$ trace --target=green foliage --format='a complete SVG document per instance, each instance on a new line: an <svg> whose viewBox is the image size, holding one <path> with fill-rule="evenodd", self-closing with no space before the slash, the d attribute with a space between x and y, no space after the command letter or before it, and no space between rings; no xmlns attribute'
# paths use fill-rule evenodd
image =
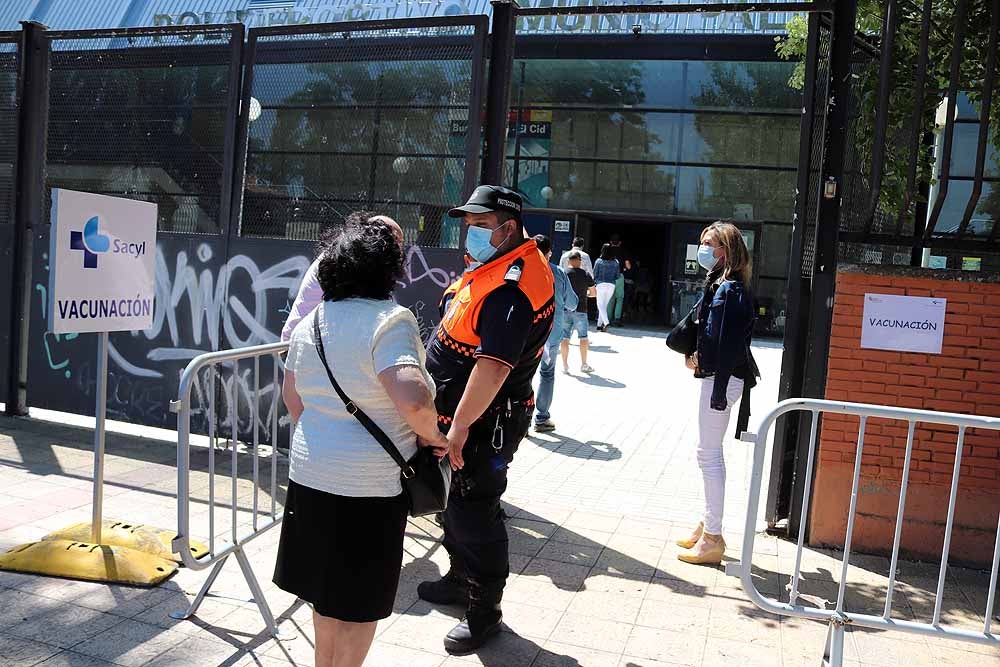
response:
<svg viewBox="0 0 1000 667"><path fill-rule="evenodd" d="M923 2L919 0L899 0L897 7L899 19L890 68L891 90L886 141L886 163L879 207L892 216L911 216L913 211L902 211L911 154L913 109L917 103L916 68L919 60ZM947 96L956 22L957 0L934 0L928 44L928 68L919 135L921 143L918 155L918 179L932 183L934 160L932 151L923 141L934 129L935 111ZM862 49L855 49L854 68L855 81L852 111L856 116L852 144L863 171L870 169L879 80L879 62L877 57L863 55ZM959 88L977 108L981 97L988 48L991 0L971 0L962 52ZM796 15L787 25L788 35L776 40L776 53L784 59L798 62L789 84L799 90L804 87L808 18ZM856 26L860 37L878 48L882 40L881 32L886 0L859 0ZM990 112L991 141L1000 150L1000 90L995 90ZM979 211L1000 214L1000 188L995 188L991 196L980 201Z"/></svg>

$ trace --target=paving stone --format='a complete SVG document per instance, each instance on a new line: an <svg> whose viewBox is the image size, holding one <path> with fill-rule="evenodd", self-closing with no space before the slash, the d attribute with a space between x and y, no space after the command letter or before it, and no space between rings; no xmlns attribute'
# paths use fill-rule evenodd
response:
<svg viewBox="0 0 1000 667"><path fill-rule="evenodd" d="M632 627L629 623L606 620L578 614L566 613L549 638L554 641L575 646L620 654L624 649L629 637Z"/></svg>
<svg viewBox="0 0 1000 667"><path fill-rule="evenodd" d="M129 667L139 667L147 664L188 637L185 634L132 620L124 620L122 623L75 646L74 651Z"/></svg>
<svg viewBox="0 0 1000 667"><path fill-rule="evenodd" d="M4 633L0 633L0 665L7 667L30 667L60 652L58 647L14 636Z"/></svg>
<svg viewBox="0 0 1000 667"><path fill-rule="evenodd" d="M665 630L634 626L624 651L625 655L651 659L678 665L700 665L702 660L705 642L704 637Z"/></svg>

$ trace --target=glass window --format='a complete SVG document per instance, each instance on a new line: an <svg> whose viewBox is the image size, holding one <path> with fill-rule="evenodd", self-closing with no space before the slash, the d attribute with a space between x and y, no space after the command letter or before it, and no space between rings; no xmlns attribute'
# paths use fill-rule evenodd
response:
<svg viewBox="0 0 1000 667"><path fill-rule="evenodd" d="M973 189L973 181L951 181L949 183L948 192L934 231L940 234L956 233L960 225ZM1000 182L985 182L980 197L971 217L967 233L977 236L986 236L990 234L996 221L1000 219ZM929 208L932 209L934 204L933 199Z"/></svg>
<svg viewBox="0 0 1000 667"><path fill-rule="evenodd" d="M757 319L755 323L755 332L759 335L779 336L783 334L787 317L786 307L787 301L787 281L783 279L770 279L760 278L757 282L757 286L754 295L757 307Z"/></svg>
<svg viewBox="0 0 1000 667"><path fill-rule="evenodd" d="M759 275L775 277L781 277L787 275L792 235L792 225L764 225L759 260L759 264L754 271Z"/></svg>
<svg viewBox="0 0 1000 667"><path fill-rule="evenodd" d="M679 169L680 177L678 188L678 212L693 215L750 220L791 220L793 214L796 172L780 172L733 168L684 167Z"/></svg>

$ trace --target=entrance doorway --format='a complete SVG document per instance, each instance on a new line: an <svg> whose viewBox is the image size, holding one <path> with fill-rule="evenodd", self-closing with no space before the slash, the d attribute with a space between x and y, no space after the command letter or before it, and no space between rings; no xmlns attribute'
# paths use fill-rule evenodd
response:
<svg viewBox="0 0 1000 667"><path fill-rule="evenodd" d="M664 327L668 324L669 257L669 224L663 221L642 221L621 217L606 217L580 214L577 224L577 235L586 238L586 249L595 262L599 256L603 244L620 240L619 258L626 272L626 293L622 316L623 325Z"/></svg>

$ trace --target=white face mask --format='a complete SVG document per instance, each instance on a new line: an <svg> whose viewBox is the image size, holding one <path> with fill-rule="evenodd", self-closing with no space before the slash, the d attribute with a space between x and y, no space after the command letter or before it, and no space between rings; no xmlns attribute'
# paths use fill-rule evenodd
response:
<svg viewBox="0 0 1000 667"><path fill-rule="evenodd" d="M701 266L710 272L718 265L719 258L715 256L715 248L703 244L699 246L698 255L698 261Z"/></svg>

